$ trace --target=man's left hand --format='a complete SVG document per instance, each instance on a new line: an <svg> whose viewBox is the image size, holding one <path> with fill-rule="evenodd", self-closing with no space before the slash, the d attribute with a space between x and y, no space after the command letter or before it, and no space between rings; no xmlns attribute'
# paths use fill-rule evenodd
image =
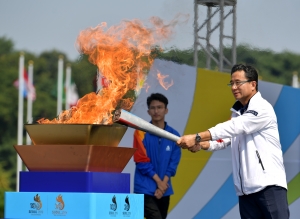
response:
<svg viewBox="0 0 300 219"><path fill-rule="evenodd" d="M162 198L163 196L163 192L158 188L157 188L154 194L154 196L158 199Z"/></svg>
<svg viewBox="0 0 300 219"><path fill-rule="evenodd" d="M184 149L185 149L195 146L196 142L195 140L196 136L195 134L191 134L189 135L185 135L183 136L176 142L178 146Z"/></svg>

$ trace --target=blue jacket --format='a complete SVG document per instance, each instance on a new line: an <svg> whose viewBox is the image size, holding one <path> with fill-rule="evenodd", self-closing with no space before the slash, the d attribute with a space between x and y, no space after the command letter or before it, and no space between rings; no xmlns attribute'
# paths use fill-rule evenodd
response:
<svg viewBox="0 0 300 219"><path fill-rule="evenodd" d="M176 144L176 143L170 140L156 136L155 135L138 130L136 130L134 134L134 148L138 148L134 155L134 160L136 164L135 174L134 179L134 192L136 193L152 195L153 196L157 188L157 183L152 179L156 172L162 181L166 174L169 178L169 187L163 196L169 196L173 194L173 190L171 182L171 177L175 176L178 164L180 160L181 154L181 149ZM180 136L178 132L174 129L165 123L165 130L175 135Z"/></svg>

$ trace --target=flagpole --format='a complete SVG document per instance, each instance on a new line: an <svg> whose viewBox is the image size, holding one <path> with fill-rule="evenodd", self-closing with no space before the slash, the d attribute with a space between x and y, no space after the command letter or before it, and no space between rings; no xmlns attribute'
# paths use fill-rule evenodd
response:
<svg viewBox="0 0 300 219"><path fill-rule="evenodd" d="M298 74L295 70L295 72L293 72L292 85L292 87L297 88L299 88Z"/></svg>
<svg viewBox="0 0 300 219"><path fill-rule="evenodd" d="M65 104L65 108L66 110L70 108L70 93L71 77L71 68L70 64L68 64L66 70L66 80L65 89L66 87L65 92L66 90L65 95L66 93L65 99L66 97Z"/></svg>
<svg viewBox="0 0 300 219"><path fill-rule="evenodd" d="M29 123L29 124L33 122L32 119L32 108L33 98L29 91L28 90L27 97L27 123ZM33 63L35 63L31 60L29 61L28 70L28 81L29 85L32 85L33 83ZM26 143L27 145L31 145L31 140L27 132L26 139Z"/></svg>
<svg viewBox="0 0 300 219"><path fill-rule="evenodd" d="M57 115L59 115L62 110L62 97L63 91L62 93L63 89L63 56L61 55L59 56L58 65L58 81L57 98Z"/></svg>
<svg viewBox="0 0 300 219"><path fill-rule="evenodd" d="M20 53L19 64L19 86L18 113L18 133L17 144L19 145L23 145L23 106L24 98L23 94L24 88L24 53L22 52ZM19 155L17 153L17 164L16 183L16 191L19 191L19 183L20 178L19 174L21 170L22 172L22 161Z"/></svg>

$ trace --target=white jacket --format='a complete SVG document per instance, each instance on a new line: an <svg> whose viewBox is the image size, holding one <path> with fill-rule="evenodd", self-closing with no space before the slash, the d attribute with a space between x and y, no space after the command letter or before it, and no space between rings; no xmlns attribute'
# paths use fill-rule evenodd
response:
<svg viewBox="0 0 300 219"><path fill-rule="evenodd" d="M260 92L257 92L250 100L247 108L242 116L239 110L242 106L238 100L231 109L232 113L231 120L219 124L214 127L209 129L213 140L222 139L221 141L211 141L209 150L212 151L222 149L230 145L231 143L233 174L233 178L236 192L238 196L254 193L259 191L270 185L275 185L283 187L287 189L286 176L283 161L281 146L279 138L278 128L276 115L271 104L261 97Z"/></svg>

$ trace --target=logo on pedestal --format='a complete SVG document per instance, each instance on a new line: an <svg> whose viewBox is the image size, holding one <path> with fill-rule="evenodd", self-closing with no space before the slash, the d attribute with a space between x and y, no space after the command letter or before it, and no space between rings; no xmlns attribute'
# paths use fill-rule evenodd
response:
<svg viewBox="0 0 300 219"><path fill-rule="evenodd" d="M42 206L42 202L39 195L37 194L38 195L34 196L33 200L35 201L34 203L30 203L30 207L31 209L29 211L30 214L34 215L38 215L43 214L43 211L41 210Z"/></svg>
<svg viewBox="0 0 300 219"><path fill-rule="evenodd" d="M130 204L128 194L125 199L124 210L126 210L122 212L124 217L130 217L131 216L131 212L129 211L130 209Z"/></svg>
<svg viewBox="0 0 300 219"><path fill-rule="evenodd" d="M116 210L117 210L117 202L115 194L112 199L112 204L110 204L110 208L109 215L113 217L116 217L118 213Z"/></svg>
<svg viewBox="0 0 300 219"><path fill-rule="evenodd" d="M62 195L59 194L56 198L55 208L56 209L52 211L52 214L58 216L63 216L67 215L67 211L63 210L65 206L64 199L63 201Z"/></svg>

